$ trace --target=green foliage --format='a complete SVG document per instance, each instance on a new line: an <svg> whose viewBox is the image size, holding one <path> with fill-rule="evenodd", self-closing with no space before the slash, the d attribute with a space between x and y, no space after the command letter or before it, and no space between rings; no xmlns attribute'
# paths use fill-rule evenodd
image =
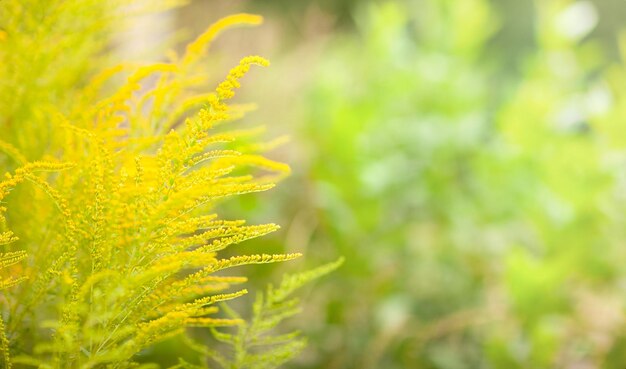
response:
<svg viewBox="0 0 626 369"><path fill-rule="evenodd" d="M290 297L297 289L314 280L335 270L343 263L343 258L338 261L321 266L309 271L291 275L284 275L281 284L276 288L269 284L265 294L261 293L257 294L250 323L244 323L238 326L236 334L225 333L213 328L214 337L219 341L232 346L233 357L229 359L218 354L211 356L223 369L244 369L248 368L261 369L266 369L278 367L294 357L305 347L306 341L301 336L300 332L296 331L276 336L270 334L273 329L284 320L300 313L299 299ZM241 317L231 309L227 308L232 318L241 320Z"/></svg>
<svg viewBox="0 0 626 369"><path fill-rule="evenodd" d="M260 24L261 17L242 13L221 19L188 45L183 55L170 54L166 62L141 66L115 65L94 76L93 71L102 67L98 57L116 27L122 4L128 10L142 3L83 1L49 2L3 1L0 46L1 112L0 131L0 167L6 174L0 185L0 255L0 289L4 289L0 317L0 345L4 367L75 368L109 368L154 367L155 363L139 363L136 358L156 344L173 337L184 340L191 327L211 328L246 324L242 320L220 317L217 303L246 295L246 288L234 288L248 278L223 274L224 270L244 265L280 262L300 257L300 253L223 255L223 249L278 230L275 224L246 225L244 220L221 219L216 212L217 205L226 198L269 189L290 170L287 165L267 159L238 141L250 132L230 128L250 107L228 103L251 66L267 66L270 62L259 56L246 56L210 94L198 94L208 77L198 72L198 65L215 36L228 27ZM277 303L290 289L329 270L330 266L291 279L270 297ZM294 337L294 343L285 342L280 355L285 359L294 355L303 344ZM247 358L261 360L264 367L274 367L261 356ZM203 362L214 356L208 347Z"/></svg>
<svg viewBox="0 0 626 369"><path fill-rule="evenodd" d="M571 1L535 1L535 49L519 61L519 72L507 64L509 50L494 49L492 42L498 31L498 17L488 0L430 0L373 3L354 14L359 32L330 38L319 53L325 57L314 65L309 92L305 97L302 125L294 130L306 172L296 171L293 187L302 190L286 198L280 211L299 220L290 227L309 243L309 254L342 253L349 261L330 286L323 287L329 299L326 322L312 337L317 355L298 367L377 368L497 368L618 367L623 356L624 307L623 290L624 189L623 65L614 65L589 35L593 27L588 3Z"/></svg>

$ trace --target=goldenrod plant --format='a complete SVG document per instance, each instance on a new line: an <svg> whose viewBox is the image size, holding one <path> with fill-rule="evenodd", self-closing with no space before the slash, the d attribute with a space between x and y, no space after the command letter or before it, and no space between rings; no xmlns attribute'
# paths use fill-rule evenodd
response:
<svg viewBox="0 0 626 369"><path fill-rule="evenodd" d="M188 46L182 55L171 54L166 62L140 66L117 64L96 75L90 61L101 53L116 6L99 2L2 1L0 91L3 109L0 118L0 169L7 174L0 184L0 287L2 291L0 322L0 345L3 367L76 368L104 368L155 367L155 363L135 362L138 354L172 336L189 342L187 327L213 328L235 326L256 336L269 327L265 320L260 329L254 319L249 330L242 319L221 315L218 303L246 295L245 277L222 272L241 265L274 263L295 259L301 254L240 254L220 257L220 251L239 243L278 230L277 224L246 225L246 221L222 219L216 212L216 205L225 198L267 190L290 170L287 165L266 158L237 143L250 132L230 128L250 107L229 103L244 76L253 66L267 67L270 62L259 56L244 57L211 93L196 94L206 80L196 68L214 37L229 27L260 24L261 16L240 14L220 19ZM296 287L337 267L337 262L291 279L267 294L264 308L273 309ZM259 367L273 367L269 357L276 356L275 365L298 352L303 343L292 336L295 343L280 346L282 351L236 361L229 368ZM181 359L180 367L206 367L208 359L218 360L223 355L207 346L196 364ZM89 38L94 30L102 31L100 44Z"/></svg>

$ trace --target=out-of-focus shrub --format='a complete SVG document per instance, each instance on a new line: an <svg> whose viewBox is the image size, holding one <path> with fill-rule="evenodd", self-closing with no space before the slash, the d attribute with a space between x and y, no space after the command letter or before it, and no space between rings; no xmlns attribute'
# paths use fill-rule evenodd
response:
<svg viewBox="0 0 626 369"><path fill-rule="evenodd" d="M309 253L325 258L334 253L346 255L349 261L324 289L331 301L326 307L326 324L316 327L312 354L299 364L303 367L346 368L492 368L619 367L625 355L622 285L624 185L623 125L623 73L620 66L607 70L608 60L599 46L586 38L597 20L590 2L535 1L535 50L520 62L521 72L511 74L505 49L494 49L491 41L498 31L498 18L487 0L433 0L408 2L383 2L369 5L356 14L357 34L333 37L320 53L323 57L313 68L302 122L294 122L294 145L305 162L297 164L282 211L296 216L288 231L293 239L309 243Z"/></svg>

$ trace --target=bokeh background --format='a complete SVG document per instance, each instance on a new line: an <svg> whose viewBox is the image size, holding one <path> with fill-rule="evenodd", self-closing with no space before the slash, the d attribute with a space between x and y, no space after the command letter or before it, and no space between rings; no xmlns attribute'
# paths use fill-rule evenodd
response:
<svg viewBox="0 0 626 369"><path fill-rule="evenodd" d="M284 227L276 234L239 246L248 250L304 252L306 256L300 264L247 269L260 290L287 270L304 269L346 256L345 265L303 293L303 313L290 324L309 336L309 348L287 368L438 368L447 369L492 368L624 368L626 361L626 71L623 64L626 53L626 3L622 0L571 1L567 0L320 0L222 1L194 0L189 5L136 22L118 46L130 57L146 57L184 43L220 17L239 11L264 15L264 26L225 33L212 47L209 65L217 82L243 55L258 54L270 58L273 67L247 75L237 101L258 103L258 109L247 117L247 124L266 127L267 142L286 134L291 140L266 154L291 165L294 173L273 191L224 204L224 212L259 222L277 222ZM158 348L163 356L186 349L168 341Z"/></svg>

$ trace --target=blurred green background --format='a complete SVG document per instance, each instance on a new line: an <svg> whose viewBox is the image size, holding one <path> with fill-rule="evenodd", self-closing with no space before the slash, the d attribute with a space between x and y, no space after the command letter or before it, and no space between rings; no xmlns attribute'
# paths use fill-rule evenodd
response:
<svg viewBox="0 0 626 369"><path fill-rule="evenodd" d="M169 15L170 28L186 30L174 38L187 39L223 15L243 11L265 15L265 26L225 33L211 50L219 70L225 70L244 55L255 53L269 57L274 66L247 77L238 101L255 101L260 107L247 118L250 125L266 125L268 139L287 133L291 141L267 154L292 165L294 173L275 190L224 205L227 213L245 215L253 222L277 222L284 227L278 234L239 246L248 250L303 251L306 259L287 268L302 270L345 255L345 266L305 292L301 317L290 323L310 337L308 350L288 368L578 368L624 368L626 357L626 79L624 64L626 37L619 36L626 19L626 3L622 0L571 1L561 0L435 0L379 1L347 0L195 1ZM282 268L250 268L259 289L281 277Z"/></svg>

